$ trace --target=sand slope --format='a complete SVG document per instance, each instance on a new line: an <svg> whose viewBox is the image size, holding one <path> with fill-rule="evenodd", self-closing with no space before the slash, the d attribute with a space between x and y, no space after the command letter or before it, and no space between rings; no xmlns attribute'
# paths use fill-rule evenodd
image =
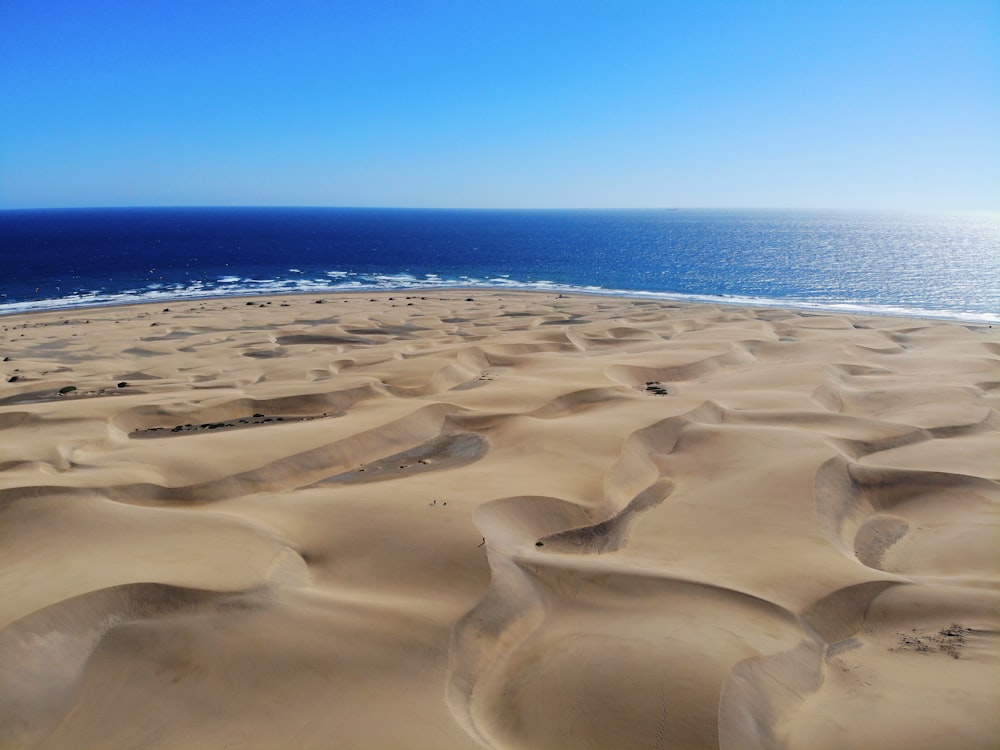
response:
<svg viewBox="0 0 1000 750"><path fill-rule="evenodd" d="M0 317L0 747L7 748L661 748L986 748L1000 743L1000 330L954 323L543 294L440 292L213 301Z"/></svg>

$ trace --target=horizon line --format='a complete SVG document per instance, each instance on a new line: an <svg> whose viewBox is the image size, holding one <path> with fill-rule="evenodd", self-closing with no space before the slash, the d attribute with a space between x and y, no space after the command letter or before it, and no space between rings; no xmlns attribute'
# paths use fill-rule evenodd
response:
<svg viewBox="0 0 1000 750"><path fill-rule="evenodd" d="M1000 208L927 208L819 206L799 207L777 206L589 206L583 207L561 206L435 206L320 204L220 204L137 204L115 205L58 205L7 207L0 206L0 212L31 211L162 210L228 210L245 209L268 210L284 209L295 210L354 210L488 212L544 212L567 211L577 212L676 211L767 211L800 212L911 213L999 213Z"/></svg>

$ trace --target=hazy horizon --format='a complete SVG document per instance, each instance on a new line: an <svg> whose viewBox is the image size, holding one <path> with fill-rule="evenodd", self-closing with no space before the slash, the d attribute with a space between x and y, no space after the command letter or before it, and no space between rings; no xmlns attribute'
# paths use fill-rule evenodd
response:
<svg viewBox="0 0 1000 750"><path fill-rule="evenodd" d="M64 205L52 205L13 207L0 207L0 213L7 211L105 211L128 210L262 210L278 209L383 211L526 212L711 212L780 213L913 214L917 215L952 214L1000 214L1000 209L922 208L897 208L837 206L591 206L439 206L296 204L219 204L205 203L200 204Z"/></svg>
<svg viewBox="0 0 1000 750"><path fill-rule="evenodd" d="M0 208L205 207L318 207L488 209L678 209L901 211L1000 210L1000 5L988 1L809 4L514 2L497 5L399 2L377 7L364 2L130 3L118 1L52 2L6 5L0 13Z"/></svg>

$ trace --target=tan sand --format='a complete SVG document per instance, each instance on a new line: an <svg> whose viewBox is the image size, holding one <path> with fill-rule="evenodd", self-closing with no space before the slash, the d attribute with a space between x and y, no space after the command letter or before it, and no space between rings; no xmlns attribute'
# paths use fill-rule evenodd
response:
<svg viewBox="0 0 1000 750"><path fill-rule="evenodd" d="M203 301L0 317L0 748L985 748L1000 745L1000 331L981 325L592 297L440 290L418 293Z"/></svg>

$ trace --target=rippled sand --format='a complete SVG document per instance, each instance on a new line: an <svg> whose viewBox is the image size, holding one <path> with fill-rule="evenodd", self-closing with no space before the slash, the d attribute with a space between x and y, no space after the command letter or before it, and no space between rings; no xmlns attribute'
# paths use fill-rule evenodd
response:
<svg viewBox="0 0 1000 750"><path fill-rule="evenodd" d="M215 300L0 317L0 748L842 748L849 747L986 748L1000 742L1000 433L1000 330L966 324L592 297L440 290L426 293Z"/></svg>

